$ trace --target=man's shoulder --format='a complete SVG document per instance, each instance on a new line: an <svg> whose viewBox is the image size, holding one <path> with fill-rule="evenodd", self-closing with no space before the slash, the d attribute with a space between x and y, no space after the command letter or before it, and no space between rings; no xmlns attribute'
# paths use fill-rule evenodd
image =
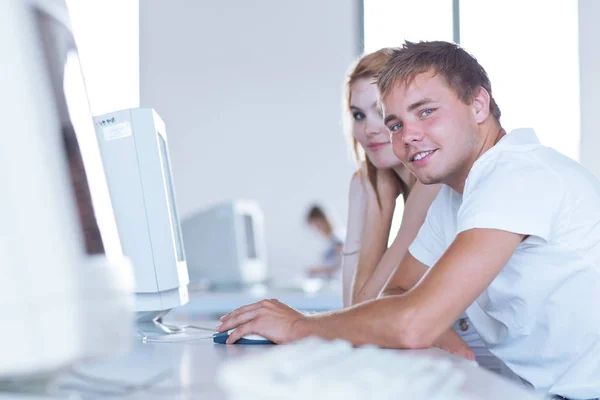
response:
<svg viewBox="0 0 600 400"><path fill-rule="evenodd" d="M529 182L535 182L539 184L541 180L549 185L556 185L560 179L560 174L555 171L561 167L564 157L553 150L542 145L538 145L527 150L506 148L489 155L481 157L473 166L468 176L465 190L484 184L489 187L495 184L504 185L514 182L523 185Z"/></svg>
<svg viewBox="0 0 600 400"><path fill-rule="evenodd" d="M539 158L540 154L553 150L540 144L533 144L528 146L505 146L483 154L474 164L472 170L478 172L485 171L489 172L490 167L511 167L515 165L522 167L529 166L527 167L546 168Z"/></svg>
<svg viewBox="0 0 600 400"><path fill-rule="evenodd" d="M498 173L505 171L534 170L544 173L552 174L559 170L565 166L571 167L574 161L550 147L544 145L540 143L532 129L517 129L504 137L501 141L479 157L473 165L469 175L484 175Z"/></svg>

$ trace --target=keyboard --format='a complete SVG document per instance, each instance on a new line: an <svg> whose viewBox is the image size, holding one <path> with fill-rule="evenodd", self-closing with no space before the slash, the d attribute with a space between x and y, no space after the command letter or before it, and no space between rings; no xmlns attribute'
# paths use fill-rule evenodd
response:
<svg viewBox="0 0 600 400"><path fill-rule="evenodd" d="M466 379L465 371L454 367L450 358L434 358L426 355L383 349L373 346L353 347L350 343L340 340L329 341L312 337L288 345L274 347L264 353L251 355L224 362L218 372L219 384L232 400L273 399L324 399L365 400L369 399L388 400L475 400L462 389Z"/></svg>

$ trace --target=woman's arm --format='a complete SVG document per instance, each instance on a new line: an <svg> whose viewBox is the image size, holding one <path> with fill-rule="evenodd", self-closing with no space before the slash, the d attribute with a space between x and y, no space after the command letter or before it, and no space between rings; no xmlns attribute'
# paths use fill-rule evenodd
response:
<svg viewBox="0 0 600 400"><path fill-rule="evenodd" d="M366 210L362 235L360 254L353 281L351 305L354 305L376 297L379 291L373 293L365 291L366 286L377 269L379 264L387 250L388 241L396 200L400 192L400 186L394 172L390 170L379 170L377 172L377 192L381 201L377 202L377 194L368 179L363 178L363 184L365 188L365 206ZM381 283L380 290L387 279Z"/></svg>
<svg viewBox="0 0 600 400"><path fill-rule="evenodd" d="M405 205L400 228L396 237L390 248L383 252L379 260L374 261L370 269L360 263L358 269L363 268L365 277L361 281L355 280L355 295L353 299L353 305L375 298L382 292L390 278L406 253L408 248L416 236L425 219L426 213L433 200L441 187L437 185L423 185L417 182L412 189ZM397 278L404 276L406 280L406 290L410 289L414 283L420 279L425 271L405 271L401 274L397 273ZM379 246L384 238L379 237ZM386 237L384 243L388 243Z"/></svg>
<svg viewBox="0 0 600 400"><path fill-rule="evenodd" d="M346 239L343 247L341 264L342 268L343 302L343 306L347 307L351 305L352 291L352 283L357 267L360 254L363 228L366 210L366 202L365 191L361 179L360 173L356 171L353 176L350 183L349 196L348 218Z"/></svg>

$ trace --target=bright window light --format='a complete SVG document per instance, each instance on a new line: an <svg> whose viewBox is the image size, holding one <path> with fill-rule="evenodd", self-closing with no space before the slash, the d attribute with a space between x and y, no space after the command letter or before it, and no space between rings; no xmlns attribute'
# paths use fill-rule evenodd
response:
<svg viewBox="0 0 600 400"><path fill-rule="evenodd" d="M81 63L92 114L98 115L117 110L139 106L139 0L66 0Z"/></svg>
<svg viewBox="0 0 600 400"><path fill-rule="evenodd" d="M488 73L491 81L493 94L502 112L501 122L506 131L519 127L530 127L534 129L542 143L574 159L579 161L580 126L578 40L578 1L512 0L491 1L469 0L460 0L461 43L466 50L475 56Z"/></svg>
<svg viewBox="0 0 600 400"><path fill-rule="evenodd" d="M421 1L407 0L364 0L364 41L365 53L369 53L384 47L399 47L407 40L411 41L434 40L452 41L453 28L452 23L452 0L425 0ZM391 245L400 227L404 206L402 199L398 199L393 217L388 244Z"/></svg>
<svg viewBox="0 0 600 400"><path fill-rule="evenodd" d="M407 0L364 0L364 38L365 52L369 53L384 47L400 47L404 41L439 40L452 41L452 0L425 0L421 1Z"/></svg>

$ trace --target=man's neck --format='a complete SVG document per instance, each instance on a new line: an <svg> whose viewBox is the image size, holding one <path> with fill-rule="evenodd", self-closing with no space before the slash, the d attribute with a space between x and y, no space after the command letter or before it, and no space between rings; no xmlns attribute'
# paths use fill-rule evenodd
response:
<svg viewBox="0 0 600 400"><path fill-rule="evenodd" d="M471 169L476 161L486 152L494 146L506 135L506 131L502 127L493 117L491 120L486 121L478 127L478 136L482 139L479 145L473 153L471 158L466 162L460 174L450 181L447 185L457 192L463 194L465 183Z"/></svg>

